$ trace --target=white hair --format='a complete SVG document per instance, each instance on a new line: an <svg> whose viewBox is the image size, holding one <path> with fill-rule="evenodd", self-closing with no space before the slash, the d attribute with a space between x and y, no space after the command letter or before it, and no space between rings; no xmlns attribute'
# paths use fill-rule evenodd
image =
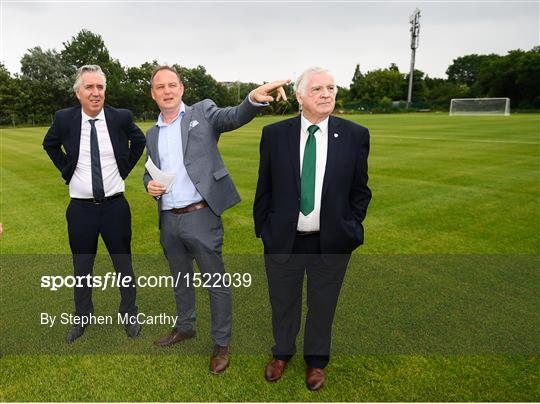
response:
<svg viewBox="0 0 540 404"><path fill-rule="evenodd" d="M104 85L104 88L106 88L106 77L104 73L99 65L85 65L78 68L75 78L75 81L73 87L74 92L77 92L82 83L82 75L85 73L90 72L97 73L102 77Z"/></svg>
<svg viewBox="0 0 540 404"><path fill-rule="evenodd" d="M333 76L328 69L320 67L311 67L307 69L299 76L294 85L295 92L302 96L305 95L306 89L307 84L310 78L315 74L323 73L327 73L333 77ZM336 94L337 92L337 85L336 87Z"/></svg>

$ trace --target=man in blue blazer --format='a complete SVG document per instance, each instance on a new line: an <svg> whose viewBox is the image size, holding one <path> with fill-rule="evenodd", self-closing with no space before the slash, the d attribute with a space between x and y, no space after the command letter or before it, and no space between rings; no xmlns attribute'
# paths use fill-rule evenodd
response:
<svg viewBox="0 0 540 404"><path fill-rule="evenodd" d="M303 279L307 273L307 294L308 310L305 327L304 358L307 364L306 385L311 390L318 390L325 381L324 369L329 360L332 322L340 290L351 252L363 242L363 223L371 196L368 186L367 161L369 149L369 133L367 129L352 122L331 115L335 106L336 87L333 76L324 68L312 68L305 71L295 83L296 95L302 111L300 116L266 126L263 130L260 146L259 176L254 204L255 234L263 239L275 344L272 349L273 359L267 364L265 375L268 381L276 381L281 377L289 360L296 352L295 340L300 329Z"/></svg>
<svg viewBox="0 0 540 404"><path fill-rule="evenodd" d="M139 159L145 148L145 136L135 124L130 111L104 106L106 83L106 77L98 65L85 65L78 69L73 89L81 105L57 111L54 120L43 141L43 147L69 187L70 202L66 213L69 241L73 257L74 274L82 279L92 273L99 235L101 234L119 277L125 280L127 286L120 286L121 301L118 312L133 320L124 326L127 334L131 338L138 336L141 326L134 319L137 314L135 280L131 259L131 217L129 205L124 196L125 185L124 181ZM93 317L92 286L85 280L82 285L74 288L75 319L66 337L66 341L71 343L81 336Z"/></svg>

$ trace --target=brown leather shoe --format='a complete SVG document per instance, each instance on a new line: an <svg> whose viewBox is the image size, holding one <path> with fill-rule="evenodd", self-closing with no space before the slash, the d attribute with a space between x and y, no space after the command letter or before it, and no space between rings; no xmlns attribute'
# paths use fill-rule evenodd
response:
<svg viewBox="0 0 540 404"><path fill-rule="evenodd" d="M164 347L169 346L182 341L195 337L196 333L194 330L188 331L181 331L174 328L169 334L153 342L155 346Z"/></svg>
<svg viewBox="0 0 540 404"><path fill-rule="evenodd" d="M281 378L283 374L288 362L284 360L281 360L274 358L267 364L265 371L265 379L269 382L275 382Z"/></svg>
<svg viewBox="0 0 540 404"><path fill-rule="evenodd" d="M325 374L324 369L320 368L314 368L308 367L306 373L306 385L309 390L314 391L319 390L323 385L325 381Z"/></svg>
<svg viewBox="0 0 540 404"><path fill-rule="evenodd" d="M227 346L223 347L215 345L211 359L210 364L210 372L217 375L222 373L226 370L229 365L229 347Z"/></svg>

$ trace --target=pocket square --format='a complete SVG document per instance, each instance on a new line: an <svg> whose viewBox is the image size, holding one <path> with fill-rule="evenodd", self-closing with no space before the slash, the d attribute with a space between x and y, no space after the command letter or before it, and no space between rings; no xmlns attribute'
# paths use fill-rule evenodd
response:
<svg viewBox="0 0 540 404"><path fill-rule="evenodd" d="M190 121L189 128L190 129L191 129L198 125L200 123L196 120L192 120L194 121Z"/></svg>

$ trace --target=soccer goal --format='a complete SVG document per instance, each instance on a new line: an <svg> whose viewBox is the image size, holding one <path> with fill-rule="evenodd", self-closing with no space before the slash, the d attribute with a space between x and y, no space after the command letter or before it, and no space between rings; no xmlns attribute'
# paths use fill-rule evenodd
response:
<svg viewBox="0 0 540 404"><path fill-rule="evenodd" d="M451 100L449 115L451 116L458 115L495 115L510 116L510 98L457 98Z"/></svg>

